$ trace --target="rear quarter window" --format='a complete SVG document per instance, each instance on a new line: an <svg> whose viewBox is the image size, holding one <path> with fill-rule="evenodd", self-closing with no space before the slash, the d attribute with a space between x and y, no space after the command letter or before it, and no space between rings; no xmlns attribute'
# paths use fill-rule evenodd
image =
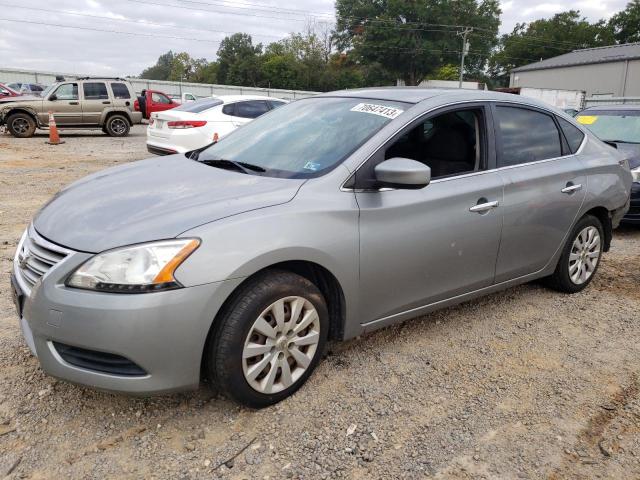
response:
<svg viewBox="0 0 640 480"><path fill-rule="evenodd" d="M119 99L130 99L131 97L130 92L126 84L122 83L111 83L111 87L114 98Z"/></svg>
<svg viewBox="0 0 640 480"><path fill-rule="evenodd" d="M580 129L573 125L569 122L562 118L558 117L558 122L561 128L569 146L571 153L574 154L578 151L583 141L585 135Z"/></svg>

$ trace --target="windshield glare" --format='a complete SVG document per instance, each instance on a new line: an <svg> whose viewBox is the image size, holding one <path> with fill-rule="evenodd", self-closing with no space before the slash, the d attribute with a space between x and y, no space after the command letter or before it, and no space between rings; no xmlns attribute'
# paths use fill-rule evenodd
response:
<svg viewBox="0 0 640 480"><path fill-rule="evenodd" d="M577 121L587 127L601 140L626 142L629 143L640 143L640 111L589 111L583 112L576 117Z"/></svg>
<svg viewBox="0 0 640 480"><path fill-rule="evenodd" d="M58 83L54 83L45 88L45 90L41 92L39 92L39 96L46 98L53 89L55 87L59 84Z"/></svg>
<svg viewBox="0 0 640 480"><path fill-rule="evenodd" d="M407 109L410 105L398 102L352 98L340 98L321 97L300 100L278 108L242 127L201 153L198 160L209 161L221 159L260 166L266 171L260 175L288 178L308 178L322 175L334 168L381 128Z"/></svg>

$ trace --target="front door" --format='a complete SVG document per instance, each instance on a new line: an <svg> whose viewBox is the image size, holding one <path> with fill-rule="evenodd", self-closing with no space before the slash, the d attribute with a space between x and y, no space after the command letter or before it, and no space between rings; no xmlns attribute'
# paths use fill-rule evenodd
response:
<svg viewBox="0 0 640 480"><path fill-rule="evenodd" d="M378 320L384 324L387 317L489 286L493 283L502 225L501 207L503 191L502 176L491 167L495 158L492 145L488 145L487 108L481 105L461 110L447 110L428 117L398 135L382 153L377 153L369 162L378 163L388 158L401 157L421 161L432 169L432 183L420 190L393 190L357 189L355 194L360 210L360 303L362 324ZM371 176L371 166L365 164L356 175ZM356 180L356 185L366 185L362 178Z"/></svg>
<svg viewBox="0 0 640 480"><path fill-rule="evenodd" d="M43 108L40 114L40 120L44 125L48 125L49 116L49 112L53 113L57 125L63 126L68 125L77 125L82 123L82 108L80 104L78 92L78 83L63 83L58 86L47 98L43 100Z"/></svg>
<svg viewBox="0 0 640 480"><path fill-rule="evenodd" d="M104 110L111 107L111 103L105 82L84 82L82 86L83 100L82 98L83 121L84 125L99 125Z"/></svg>
<svg viewBox="0 0 640 480"><path fill-rule="evenodd" d="M573 155L558 126L553 114L540 110L504 105L493 107L498 141L498 166L505 183L503 209L504 225L496 272L497 283L534 273L544 268L563 244L565 237L575 221L585 196L587 179L579 159Z"/></svg>

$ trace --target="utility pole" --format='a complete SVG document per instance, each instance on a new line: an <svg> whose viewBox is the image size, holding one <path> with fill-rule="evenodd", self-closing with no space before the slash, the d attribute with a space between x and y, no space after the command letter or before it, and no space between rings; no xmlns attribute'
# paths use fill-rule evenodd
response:
<svg viewBox="0 0 640 480"><path fill-rule="evenodd" d="M469 41L467 39L468 35L473 32L473 28L469 27L465 27L465 30L457 33L458 36L462 36L463 39L461 56L461 60L459 76L459 88L462 88L464 70L465 56L469 53L470 45Z"/></svg>

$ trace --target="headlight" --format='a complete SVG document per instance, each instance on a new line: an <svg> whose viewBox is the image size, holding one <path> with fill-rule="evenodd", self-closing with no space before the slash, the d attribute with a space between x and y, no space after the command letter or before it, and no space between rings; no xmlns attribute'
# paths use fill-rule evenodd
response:
<svg viewBox="0 0 640 480"><path fill-rule="evenodd" d="M67 280L66 285L72 287L109 292L128 293L139 293L178 288L182 286L174 277L174 272L179 266L199 245L200 241L196 239L177 239L143 244L107 251L93 257L80 266Z"/></svg>
<svg viewBox="0 0 640 480"><path fill-rule="evenodd" d="M631 170L632 178L633 176L633 181L636 182L640 183L640 166Z"/></svg>

